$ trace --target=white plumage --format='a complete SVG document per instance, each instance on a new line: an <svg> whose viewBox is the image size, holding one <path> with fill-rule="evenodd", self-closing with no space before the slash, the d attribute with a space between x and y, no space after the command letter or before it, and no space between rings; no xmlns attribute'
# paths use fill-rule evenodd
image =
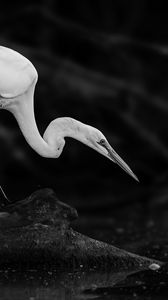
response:
<svg viewBox="0 0 168 300"><path fill-rule="evenodd" d="M61 155L65 142L65 137L70 137L76 139L95 150L109 159L116 163L130 175L135 179L138 180L136 176L129 167L114 150L110 145L102 132L95 128L69 117L59 118L56 119L51 122L45 131L43 137L41 137L36 124L34 113L34 91L38 76L36 69L30 61L16 51L4 47L0 47L0 108L8 110L14 115L25 138L30 146L40 155L44 157L57 158Z"/></svg>

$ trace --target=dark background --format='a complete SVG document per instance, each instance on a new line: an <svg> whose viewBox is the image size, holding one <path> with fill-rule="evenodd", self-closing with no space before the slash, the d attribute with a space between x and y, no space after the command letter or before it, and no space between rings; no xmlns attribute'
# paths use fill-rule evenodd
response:
<svg viewBox="0 0 168 300"><path fill-rule="evenodd" d="M44 159L34 152L25 141L13 116L8 111L0 110L0 182L10 199L15 201L25 197L38 188L49 187L53 188L60 199L72 204L81 209L97 209L139 201L145 205L149 203L160 205L167 202L168 162L168 59L168 12L163 1L156 2L143 0L115 1L22 1L4 2L0 10L0 44L7 47L17 50L33 62L39 74L39 80L36 88L35 99L35 114L39 130L42 134L50 121L60 116L70 116L100 129L114 148L129 165L140 179L140 185L119 168L108 160L92 150L72 139L68 139L63 153L59 159Z"/></svg>

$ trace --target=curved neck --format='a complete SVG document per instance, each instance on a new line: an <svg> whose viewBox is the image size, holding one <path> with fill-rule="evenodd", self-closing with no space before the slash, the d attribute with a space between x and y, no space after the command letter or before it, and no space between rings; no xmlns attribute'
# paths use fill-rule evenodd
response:
<svg viewBox="0 0 168 300"><path fill-rule="evenodd" d="M88 126L77 120L70 117L61 117L54 119L48 126L45 131L43 137L45 141L47 141L48 144L52 145L56 144L58 138L64 139L65 137L69 137L77 140L85 144L87 143L84 138L85 137L85 133L87 129Z"/></svg>
<svg viewBox="0 0 168 300"><path fill-rule="evenodd" d="M40 134L36 124L34 113L34 101L33 97L34 93L34 86L32 86L27 92L22 95L21 95L11 103L9 107L5 108L10 111L14 116L15 117L22 132L26 140L31 147L39 154L44 157L52 157L53 155L53 150L43 139Z"/></svg>

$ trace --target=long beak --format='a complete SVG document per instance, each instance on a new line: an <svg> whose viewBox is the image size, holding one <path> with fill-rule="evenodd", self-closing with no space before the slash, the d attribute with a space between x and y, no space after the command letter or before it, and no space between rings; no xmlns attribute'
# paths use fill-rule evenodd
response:
<svg viewBox="0 0 168 300"><path fill-rule="evenodd" d="M126 172L137 181L139 182L138 178L137 177L130 168L123 160L115 151L109 144L107 141L104 141L104 143L100 145L102 146L107 150L107 154L108 158L112 160L113 162L117 164Z"/></svg>

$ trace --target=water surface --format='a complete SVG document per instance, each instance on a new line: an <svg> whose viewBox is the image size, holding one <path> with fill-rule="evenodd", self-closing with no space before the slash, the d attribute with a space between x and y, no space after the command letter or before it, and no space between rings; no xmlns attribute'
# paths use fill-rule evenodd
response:
<svg viewBox="0 0 168 300"><path fill-rule="evenodd" d="M122 270L107 272L91 269L87 271L83 271L83 266L78 270L73 270L69 274L63 270L56 270L53 265L53 270L45 269L42 273L35 270L29 270L23 273L13 270L0 271L0 299L9 300L38 300L46 300L97 299L126 299L167 299L168 295L168 268L166 264L160 270L156 271L147 270L142 272L134 270L127 272ZM78 220L74 225L74 228L88 235L100 240L106 241L127 250L150 257L162 260L166 262L168 253L168 210L165 204L164 210L161 206L150 207L149 205L145 207L141 204L132 204L123 206L107 210L95 213L82 212Z"/></svg>

